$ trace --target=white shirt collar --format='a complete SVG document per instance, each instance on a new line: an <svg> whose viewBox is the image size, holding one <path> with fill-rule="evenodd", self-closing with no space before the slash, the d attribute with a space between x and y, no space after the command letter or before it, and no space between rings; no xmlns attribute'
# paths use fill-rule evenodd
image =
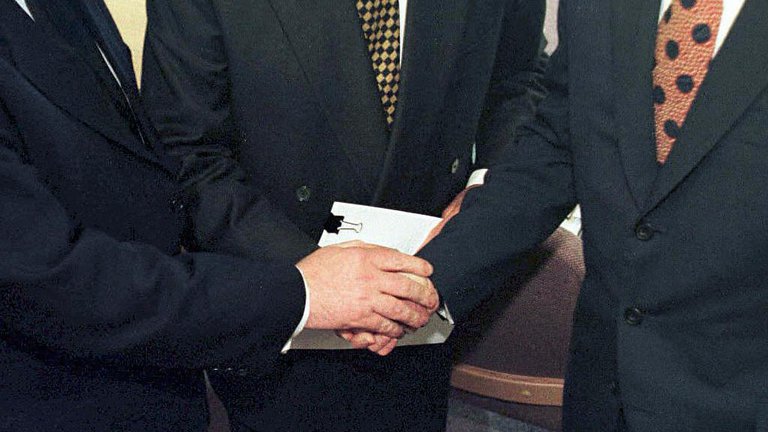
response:
<svg viewBox="0 0 768 432"><path fill-rule="evenodd" d="M34 17L33 17L29 8L26 2L26 0L16 0L16 2L27 14L28 15L34 20Z"/></svg>
<svg viewBox="0 0 768 432"><path fill-rule="evenodd" d="M745 0L723 0L723 11L720 26L715 43L715 53L716 55L729 34L731 29L745 2ZM671 5L673 0L662 0L659 16L659 21L661 21L664 13Z"/></svg>

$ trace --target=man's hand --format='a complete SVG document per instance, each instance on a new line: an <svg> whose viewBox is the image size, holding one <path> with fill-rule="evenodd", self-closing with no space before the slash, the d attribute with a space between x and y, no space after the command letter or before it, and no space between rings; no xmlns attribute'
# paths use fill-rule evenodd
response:
<svg viewBox="0 0 768 432"><path fill-rule="evenodd" d="M441 215L442 221L432 229L420 248L421 249L439 234L447 223L454 217L460 213L462 204L467 192L473 188L481 186L481 184L477 184L469 186L459 193L444 210Z"/></svg>
<svg viewBox="0 0 768 432"><path fill-rule="evenodd" d="M397 345L399 339L381 335L376 335L369 332L365 332L349 330L337 332L338 336L346 340L351 344L353 348L360 349L366 349L381 356L385 356L391 353Z"/></svg>
<svg viewBox="0 0 768 432"><path fill-rule="evenodd" d="M386 335L376 334L367 331L359 330L349 330L339 331L338 335L349 342L354 348L361 349L366 349L383 356L388 355L397 346L397 339ZM482 184L474 184L466 188L458 194L444 210L441 215L443 220L431 231L423 243L420 248L422 248L438 235L446 224L454 217L460 213L462 204L467 192L476 187L482 186Z"/></svg>
<svg viewBox="0 0 768 432"><path fill-rule="evenodd" d="M393 338L401 337L406 328L418 328L424 326L438 306L438 295L431 283L426 279L420 282L402 273L408 273L425 278L432 274L432 266L423 259L403 254L392 249L370 245L360 242L348 243L322 248L301 260L297 265L302 272L309 287L310 297L310 311L306 328L341 330L355 329Z"/></svg>

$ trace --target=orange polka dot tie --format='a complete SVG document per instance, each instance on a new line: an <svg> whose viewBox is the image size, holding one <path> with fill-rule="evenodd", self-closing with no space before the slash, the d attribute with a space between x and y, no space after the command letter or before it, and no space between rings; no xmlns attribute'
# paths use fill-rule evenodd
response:
<svg viewBox="0 0 768 432"><path fill-rule="evenodd" d="M399 55L400 41L399 5L397 0L357 0L356 5L359 17L362 21L363 34L368 43L368 49L370 54L380 96L386 117L387 124L390 128L394 122L395 113L398 96L400 73Z"/></svg>
<svg viewBox="0 0 768 432"><path fill-rule="evenodd" d="M655 112L656 140L656 157L659 164L665 163L675 143L692 104L707 73L710 62L714 55L715 43L722 15L722 0L673 0L672 4L664 14L659 25L655 54L656 65L653 71L654 88L653 93Z"/></svg>

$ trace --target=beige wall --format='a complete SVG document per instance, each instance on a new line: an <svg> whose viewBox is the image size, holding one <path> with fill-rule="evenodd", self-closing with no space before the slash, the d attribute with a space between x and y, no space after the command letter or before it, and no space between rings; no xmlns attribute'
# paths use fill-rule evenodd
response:
<svg viewBox="0 0 768 432"><path fill-rule="evenodd" d="M137 78L139 77L141 65L144 36L146 25L146 17L145 0L104 0L112 14L125 41L131 49Z"/></svg>

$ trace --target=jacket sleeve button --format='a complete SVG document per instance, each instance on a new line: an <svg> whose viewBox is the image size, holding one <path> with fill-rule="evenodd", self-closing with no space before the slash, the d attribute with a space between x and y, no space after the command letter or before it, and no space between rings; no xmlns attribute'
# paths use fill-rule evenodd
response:
<svg viewBox="0 0 768 432"><path fill-rule="evenodd" d="M638 240L645 241L652 239L655 233L653 226L646 222L641 221L636 225L635 230L635 235Z"/></svg>
<svg viewBox="0 0 768 432"><path fill-rule="evenodd" d="M309 187L305 186L301 186L296 190L296 194L297 198L300 202L307 202L310 198L311 194L311 190Z"/></svg>
<svg viewBox="0 0 768 432"><path fill-rule="evenodd" d="M635 326L639 325L643 322L645 313L637 307L630 307L625 310L624 315L624 319L628 325Z"/></svg>

